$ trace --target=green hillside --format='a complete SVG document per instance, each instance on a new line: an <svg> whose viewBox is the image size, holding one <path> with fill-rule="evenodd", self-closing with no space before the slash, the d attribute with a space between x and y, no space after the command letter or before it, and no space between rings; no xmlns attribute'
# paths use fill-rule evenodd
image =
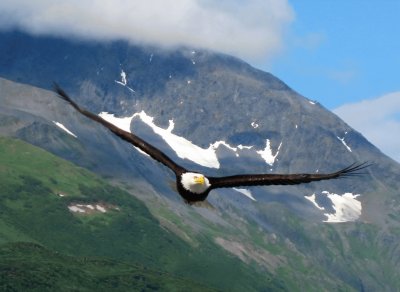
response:
<svg viewBox="0 0 400 292"><path fill-rule="evenodd" d="M125 264L110 260L67 256L54 252L34 243L19 242L0 245L0 291L7 291L70 291L131 291L155 291L159 290L166 291L216 291L200 284L186 279L181 279L164 272L152 271L142 266Z"/></svg>
<svg viewBox="0 0 400 292"><path fill-rule="evenodd" d="M83 290L92 288L96 285L105 290L116 288L126 291L139 289L158 290L192 290L196 287L205 292L205 286L224 290L249 291L264 288L282 288L283 284L270 275L254 271L252 267L225 252L210 239L200 239L200 244L193 246L163 228L142 203L123 190L109 185L93 174L38 148L18 140L0 137L0 255L2 288L14 286L24 290L31 288L42 292L46 287L50 290L74 289L79 286ZM32 287L26 286L30 278L36 279Z"/></svg>

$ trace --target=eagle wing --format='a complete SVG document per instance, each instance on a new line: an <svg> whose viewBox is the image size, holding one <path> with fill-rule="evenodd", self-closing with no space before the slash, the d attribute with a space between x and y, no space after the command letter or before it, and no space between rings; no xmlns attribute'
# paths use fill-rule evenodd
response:
<svg viewBox="0 0 400 292"><path fill-rule="evenodd" d="M238 175L222 177L208 177L212 189L230 187L249 186L272 185L292 185L305 183L309 183L313 181L317 181L342 178L354 176L362 174L359 171L371 165L365 162L358 164L353 164L336 172L324 174L315 173L315 174L304 173L300 174L258 174Z"/></svg>
<svg viewBox="0 0 400 292"><path fill-rule="evenodd" d="M166 155L158 149L153 146L132 133L125 131L121 129L97 115L94 114L84 109L79 106L68 96L64 90L60 88L57 84L54 84L54 89L57 94L63 99L69 103L79 112L89 118L101 124L122 139L128 142L137 147L146 153L154 159L159 162L163 164L172 170L178 175L186 171L187 170L174 162Z"/></svg>

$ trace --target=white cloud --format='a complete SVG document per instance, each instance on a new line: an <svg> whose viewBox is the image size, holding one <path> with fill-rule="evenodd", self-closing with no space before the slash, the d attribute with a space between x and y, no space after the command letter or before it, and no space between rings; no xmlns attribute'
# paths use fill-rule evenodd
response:
<svg viewBox="0 0 400 292"><path fill-rule="evenodd" d="M182 45L211 49L235 55L247 59L264 58L272 55L280 50L282 46L282 39L285 28L294 18L294 13L287 0L249 0L245 1L233 0L143 0L71 0L67 1L55 0L1 0L0 5L0 29L17 27L28 31L32 33L43 34L67 35L86 38L105 39L125 39L135 43L139 42L169 47L173 46Z"/></svg>
<svg viewBox="0 0 400 292"><path fill-rule="evenodd" d="M394 159L400 162L400 92L394 92L375 99L362 101L357 103L347 104L340 107L334 110L335 113L351 126L360 132L370 141L388 155Z"/></svg>

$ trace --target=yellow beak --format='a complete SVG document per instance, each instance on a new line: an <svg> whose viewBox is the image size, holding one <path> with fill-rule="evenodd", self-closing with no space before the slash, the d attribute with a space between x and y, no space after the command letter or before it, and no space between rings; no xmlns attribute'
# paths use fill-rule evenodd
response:
<svg viewBox="0 0 400 292"><path fill-rule="evenodd" d="M204 176L199 176L194 178L195 183L200 184L204 184L205 180L204 181Z"/></svg>

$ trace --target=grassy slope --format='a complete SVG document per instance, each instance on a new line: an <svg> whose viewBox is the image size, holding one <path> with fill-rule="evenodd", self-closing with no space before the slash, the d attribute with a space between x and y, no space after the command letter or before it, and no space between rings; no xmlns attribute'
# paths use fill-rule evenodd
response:
<svg viewBox="0 0 400 292"><path fill-rule="evenodd" d="M11 261L2 262L2 275L8 268L18 270L22 279L37 276L17 267L33 265L44 285L52 285L52 279L45 276L49 272L46 261L52 262L56 268L66 272L67 280L60 281L61 285L79 280L80 270L91 275L101 285L99 280L103 274L106 279L112 278L116 285L129 285L128 275L137 269L131 266L126 270L121 262L116 269L100 268L92 258L100 258L122 261L131 265L139 263L152 270L148 276L148 283L162 287L176 289L185 285L193 285L193 281L222 289L244 291L272 288L279 289L283 287L279 280L269 275L258 274L234 257L230 256L210 240L204 239L199 246L193 247L162 228L141 202L120 189L110 186L91 173L56 157L40 149L19 141L0 137L0 244L2 244L1 256L12 259L10 249L14 248L12 242L30 242L41 246L41 252L31 257L18 256ZM73 214L68 210L68 206L73 203L94 204L99 203L119 207L103 214L99 212L90 216ZM86 257L91 264L69 264L63 257L71 255L76 262ZM18 254L31 253L23 249L24 245L17 245ZM10 284L20 284L17 277L6 277L16 281ZM173 280L179 277L192 280ZM91 278L85 284L92 285ZM28 246L28 250L37 245ZM66 195L60 198L59 193Z"/></svg>
<svg viewBox="0 0 400 292"><path fill-rule="evenodd" d="M118 262L110 260L80 257L71 257L54 252L34 243L19 242L0 245L0 291L61 291L65 290L72 291L127 291L131 290L140 291L153 290L190 291L215 291L210 288L188 280L175 277L167 273L149 270L142 266Z"/></svg>

